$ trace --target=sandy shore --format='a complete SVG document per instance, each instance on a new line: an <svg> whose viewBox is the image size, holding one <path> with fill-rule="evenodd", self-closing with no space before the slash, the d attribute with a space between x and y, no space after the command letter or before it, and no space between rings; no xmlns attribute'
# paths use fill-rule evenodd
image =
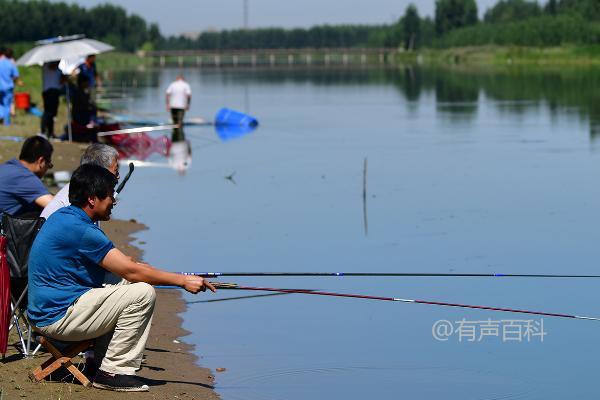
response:
<svg viewBox="0 0 600 400"><path fill-rule="evenodd" d="M60 382L45 382L37 384L29 380L28 372L43 362L49 356L44 351L32 359L23 359L16 349L17 335L11 335L9 349L6 359L0 362L0 399L32 398L37 399L123 399L127 396L133 396L138 399L219 399L218 395L213 391L213 378L211 371L196 365L197 358L193 353L193 346L185 343L181 338L188 334L181 326L182 320L178 314L184 311L186 307L181 294L178 290L158 290L157 303L150 335L145 354L146 360L139 374L151 387L150 392L144 393L127 394L94 389L88 389L76 384ZM132 234L147 227L135 221L123 221L115 220L103 224L102 228L116 246L127 254L139 259L143 259L141 250L132 245ZM78 144L56 143L53 160L57 169L72 170L77 166L81 152L87 146ZM18 155L21 143L1 142L0 147L0 163Z"/></svg>

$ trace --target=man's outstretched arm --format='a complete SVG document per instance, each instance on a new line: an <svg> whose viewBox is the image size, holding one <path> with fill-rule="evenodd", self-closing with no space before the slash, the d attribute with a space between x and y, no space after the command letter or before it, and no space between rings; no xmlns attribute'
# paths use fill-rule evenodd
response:
<svg viewBox="0 0 600 400"><path fill-rule="evenodd" d="M48 194L40 196L34 200L34 203L39 206L39 207L44 208L53 200L54 196L50 194Z"/></svg>
<svg viewBox="0 0 600 400"><path fill-rule="evenodd" d="M133 283L138 282L144 282L153 285L171 285L181 287L187 291L193 293L204 291L208 288L213 292L217 291L209 282L198 276L192 276L173 273L161 270L144 263L137 262L114 247L106 255L100 264L103 268Z"/></svg>

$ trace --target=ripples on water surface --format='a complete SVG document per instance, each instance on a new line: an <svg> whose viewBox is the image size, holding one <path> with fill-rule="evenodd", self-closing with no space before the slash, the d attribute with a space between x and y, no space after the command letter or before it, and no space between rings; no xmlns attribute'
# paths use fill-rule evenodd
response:
<svg viewBox="0 0 600 400"><path fill-rule="evenodd" d="M416 70L185 70L194 92L191 116L212 116L222 105L249 112L261 121L258 131L223 143L211 128L187 128L194 161L185 176L167 168L138 168L123 196L116 214L145 222L151 229L140 234L148 261L175 271L350 271L548 273L597 274L600 174L597 135L600 130L599 74L587 71L480 73ZM437 321L531 319L527 316L417 305L295 295L267 296L203 302L257 294L223 290L216 295L186 296L185 327L193 333L185 339L195 344L203 366L228 368L217 375L217 390L224 399L353 399L376 398L512 399L589 398L596 395L598 323L544 318L545 341L503 343L500 337L473 343L433 340L432 325ZM597 282L589 280L556 280L436 278L229 278L239 284L319 289L353 293L522 308L599 316ZM163 112L163 91L179 70L120 74L123 83L139 82L128 111L142 113ZM362 195L363 158L368 158L367 235L364 229ZM150 161L164 163L156 154Z"/></svg>

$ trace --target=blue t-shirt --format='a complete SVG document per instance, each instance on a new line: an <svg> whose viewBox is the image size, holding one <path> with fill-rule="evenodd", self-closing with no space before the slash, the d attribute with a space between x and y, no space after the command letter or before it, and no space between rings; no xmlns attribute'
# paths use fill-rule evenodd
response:
<svg viewBox="0 0 600 400"><path fill-rule="evenodd" d="M74 206L67 206L53 213L43 225L34 242L29 256L28 316L35 326L41 327L50 325L63 317L69 307L82 295L92 288L102 287L106 270L99 265L109 251L115 247L101 230L82 209Z"/></svg>
<svg viewBox="0 0 600 400"><path fill-rule="evenodd" d="M19 77L19 73L17 68L13 62L7 58L0 58L0 91L11 91L14 87L14 79Z"/></svg>
<svg viewBox="0 0 600 400"><path fill-rule="evenodd" d="M38 208L34 202L39 197L45 195L50 194L39 178L17 160L13 159L3 164L0 164L0 215L6 213L13 216L17 216L27 212L35 211Z"/></svg>

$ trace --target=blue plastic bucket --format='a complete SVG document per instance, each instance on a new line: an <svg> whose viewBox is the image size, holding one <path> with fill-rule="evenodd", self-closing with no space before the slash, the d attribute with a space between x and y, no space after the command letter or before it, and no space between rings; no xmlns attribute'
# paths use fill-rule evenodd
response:
<svg viewBox="0 0 600 400"><path fill-rule="evenodd" d="M215 117L215 125L230 125L250 127L254 128L259 125L257 119L249 115L233 110L227 108L223 108L219 110Z"/></svg>

